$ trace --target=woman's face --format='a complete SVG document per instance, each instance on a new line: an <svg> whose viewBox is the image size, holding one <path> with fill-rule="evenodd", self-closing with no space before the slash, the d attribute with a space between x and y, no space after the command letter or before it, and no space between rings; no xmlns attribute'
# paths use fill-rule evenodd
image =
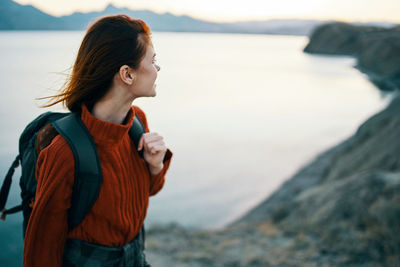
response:
<svg viewBox="0 0 400 267"><path fill-rule="evenodd" d="M140 64L139 68L135 71L136 77L133 83L133 87L132 89L135 96L137 97L156 96L155 86L156 87L155 81L157 77L157 74L160 68L155 62L155 57L156 55L152 44L149 44L146 49L146 53Z"/></svg>

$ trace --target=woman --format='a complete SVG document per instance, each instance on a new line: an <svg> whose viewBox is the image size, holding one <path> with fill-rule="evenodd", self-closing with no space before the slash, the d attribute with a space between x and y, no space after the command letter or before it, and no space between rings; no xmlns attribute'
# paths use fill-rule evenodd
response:
<svg viewBox="0 0 400 267"><path fill-rule="evenodd" d="M80 112L81 119L88 129L96 145L102 170L103 180L98 198L90 211L78 226L68 232L67 216L71 203L71 194L74 181L74 161L72 151L65 139L58 134L39 154L36 169L37 189L33 209L26 231L24 247L24 266L101 266L107 266L107 261L96 257L105 253L92 252L81 255L66 245L71 240L79 241L79 246L93 245L93 250L100 248L122 248L139 236L146 214L150 196L159 192L163 186L165 176L170 164L172 153L165 145L162 137L156 133L149 131L145 114L138 106L132 106L132 102L139 97L155 96L155 81L160 68L155 62L155 55L149 27L141 20L132 19L124 15L103 17L94 23L88 30L79 49L70 80L65 88L48 106L61 102L72 112ZM147 132L142 135L137 150L144 150L143 160L139 155L129 136L128 132L136 114ZM110 266L123 265L123 258L115 264L115 258L109 260ZM80 257L86 257L86 263L82 264Z"/></svg>

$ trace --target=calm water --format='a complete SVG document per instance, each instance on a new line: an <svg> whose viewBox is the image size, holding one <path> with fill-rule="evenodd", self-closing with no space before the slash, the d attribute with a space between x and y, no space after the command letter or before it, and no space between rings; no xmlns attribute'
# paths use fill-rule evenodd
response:
<svg viewBox="0 0 400 267"><path fill-rule="evenodd" d="M365 77L352 67L355 62L353 58L341 57L311 56L301 52L308 41L306 37L185 33L154 33L153 38L161 69L157 82L157 97L134 101L147 113L150 129L163 135L168 147L175 153L164 189L151 200L146 223L150 224L176 221L187 226L207 228L217 228L236 218L265 198L300 168L320 152L336 144L354 133L360 123L384 107L389 101L389 97L382 97L377 89ZM0 70L1 92L0 119L2 127L1 134L0 168L1 182L17 151L18 137L26 124L46 109L39 109L34 98L53 94L63 84L64 76L60 74L72 65L84 32L0 32ZM0 222L1 237L6 236L5 229L19 229L21 216L10 216L6 223ZM11 202L16 203L19 199L18 181L14 181ZM20 246L9 245L8 251L20 251Z"/></svg>

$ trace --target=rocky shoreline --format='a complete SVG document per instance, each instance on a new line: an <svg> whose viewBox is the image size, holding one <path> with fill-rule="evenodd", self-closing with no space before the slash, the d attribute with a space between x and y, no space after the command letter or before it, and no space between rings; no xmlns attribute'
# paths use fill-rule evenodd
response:
<svg viewBox="0 0 400 267"><path fill-rule="evenodd" d="M349 266L399 266L400 244L400 180L400 143L397 138L400 134L400 97L396 97L386 109L367 120L352 137L316 157L312 162L304 167L269 197L238 220L218 231L190 230L176 224L153 227L147 231L146 252L148 259L155 266Z"/></svg>
<svg viewBox="0 0 400 267"><path fill-rule="evenodd" d="M154 266L400 266L400 118L400 96L393 92L393 100L387 108L373 116L361 125L353 136L317 156L283 184L270 196L242 217L223 228L215 231L187 229L177 224L155 226L146 231L146 254L149 262ZM374 75L371 79L374 83L380 83L382 90L397 90L399 86L400 66L389 59L384 62L379 62L388 50L397 49L394 55L400 58L400 42L394 42L387 51L370 55L356 49L362 44L370 51L377 51L374 45L388 45L386 41L376 42L370 47L371 40L364 36L375 32L376 28L369 27L356 34L357 29L351 28L355 32L344 36L340 42L335 34L340 35L341 28L348 26L331 24L315 30L305 51L309 53L317 53L344 54L357 56L359 68ZM376 57L377 67L370 61L372 57ZM390 33L381 35L384 41ZM398 40L397 32L392 40ZM399 27L393 30L400 33Z"/></svg>
<svg viewBox="0 0 400 267"><path fill-rule="evenodd" d="M368 75L369 79L379 88L385 91L392 91L400 89L400 26L396 26L391 28L386 28L370 26L357 26L350 24L339 22L324 24L315 28L311 35L308 45L304 48L304 52L312 54L318 54L341 55L354 56L357 60L356 68Z"/></svg>

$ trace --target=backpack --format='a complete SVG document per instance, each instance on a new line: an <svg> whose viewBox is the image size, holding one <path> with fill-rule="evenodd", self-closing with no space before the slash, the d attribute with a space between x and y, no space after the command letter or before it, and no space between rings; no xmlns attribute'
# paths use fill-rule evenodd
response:
<svg viewBox="0 0 400 267"><path fill-rule="evenodd" d="M38 156L38 147L37 140L39 132L46 126L52 126L69 144L74 156L75 166L74 185L73 183L71 206L68 212L68 224L69 230L73 229L81 222L97 200L102 182L102 172L96 146L88 130L80 118L80 113L70 113L44 112L28 124L22 133L19 140L19 153L10 167L3 182L0 192L0 201L1 219L5 220L5 215L23 211L23 237L25 237L26 228L31 214L36 191L37 183L35 175L36 163ZM14 171L20 164L22 169L19 185L20 183L22 204L10 209L5 209ZM143 125L137 116L135 115L134 121L129 131L129 134L137 149L141 136L145 131ZM143 158L143 150L137 152Z"/></svg>

